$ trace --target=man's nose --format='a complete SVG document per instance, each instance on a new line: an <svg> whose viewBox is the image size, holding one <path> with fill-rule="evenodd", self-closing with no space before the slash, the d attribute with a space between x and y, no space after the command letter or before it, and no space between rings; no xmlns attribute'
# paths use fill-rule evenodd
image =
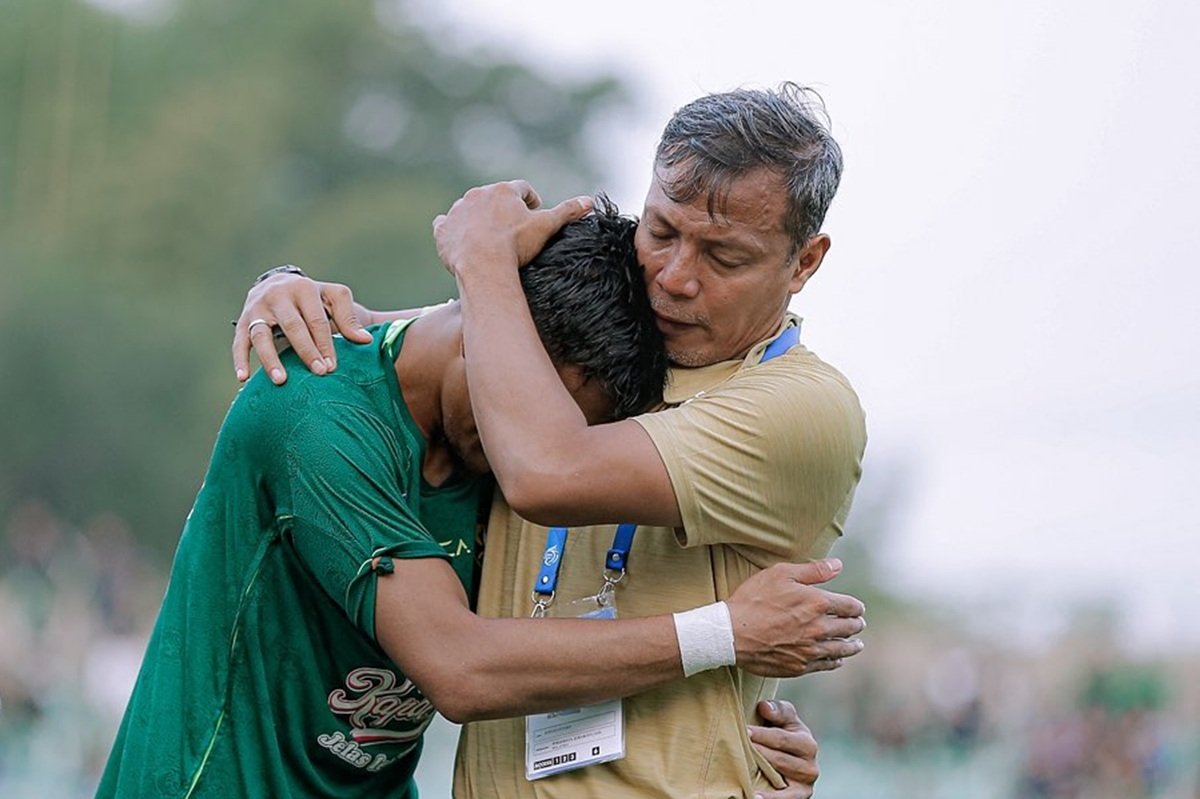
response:
<svg viewBox="0 0 1200 799"><path fill-rule="evenodd" d="M687 248L680 247L674 250L664 262L655 279L657 283L664 292L672 296L693 299L699 293L700 285L698 278L697 261L694 253L689 252Z"/></svg>

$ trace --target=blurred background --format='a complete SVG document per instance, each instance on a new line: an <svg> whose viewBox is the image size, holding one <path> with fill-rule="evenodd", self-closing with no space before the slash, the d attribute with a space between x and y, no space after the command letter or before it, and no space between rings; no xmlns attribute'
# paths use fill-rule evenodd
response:
<svg viewBox="0 0 1200 799"><path fill-rule="evenodd" d="M926 0L910 3L606 3L392 0L0 0L0 797L90 796L111 743L165 584L171 554L235 383L228 353L233 318L254 275L282 261L348 283L370 307L416 306L451 296L428 235L430 219L476 182L526 176L549 201L604 188L627 212L639 211L659 130L674 109L704 92L798 80L823 93L848 167L826 225L836 246L797 302L809 346L849 375L864 399L871 436L865 475L846 539L834 550L848 565L837 585L868 600L868 651L841 670L785 686L821 742L822 799L1200 797L1200 548L1198 530L1200 229L1193 219L1200 181L1200 96L1186 82L1200 73L1200 8L1189 2L967 4ZM442 722L432 729L420 777L424 796L447 797L455 730Z"/></svg>

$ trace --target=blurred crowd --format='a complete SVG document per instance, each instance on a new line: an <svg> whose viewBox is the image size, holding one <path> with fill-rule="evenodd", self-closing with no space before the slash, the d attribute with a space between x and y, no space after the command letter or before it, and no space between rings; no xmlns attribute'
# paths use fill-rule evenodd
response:
<svg viewBox="0 0 1200 799"><path fill-rule="evenodd" d="M145 644L165 583L163 574L137 546L126 524L111 515L97 516L81 528L67 524L43 503L27 502L10 515L2 542L3 556L0 560L0 796L72 797L92 794L138 669Z"/></svg>
<svg viewBox="0 0 1200 799"><path fill-rule="evenodd" d="M822 745L824 771L822 799L858 797L943 797L987 799L1200 799L1200 665L1194 652L1162 659L1134 661L1114 651L1105 640L1059 642L1039 652L1012 652L997 641L973 640L964 634L930 633L939 626L910 621L872 625L865 656L828 678L794 680L783 689L797 703Z"/></svg>
<svg viewBox="0 0 1200 799"><path fill-rule="evenodd" d="M1074 643L1033 654L1006 651L995 642L974 640L906 615L871 626L868 653L836 674L794 681L784 686L821 741L824 772L818 794L823 799L951 798L958 799L1200 799L1200 666L1194 656L1156 663L1133 663L1106 650ZM166 580L160 562L139 548L126 524L111 515L98 516L82 526L69 525L43 503L27 502L11 515L6 525L0 569L0 796L76 797L91 796L130 691Z"/></svg>

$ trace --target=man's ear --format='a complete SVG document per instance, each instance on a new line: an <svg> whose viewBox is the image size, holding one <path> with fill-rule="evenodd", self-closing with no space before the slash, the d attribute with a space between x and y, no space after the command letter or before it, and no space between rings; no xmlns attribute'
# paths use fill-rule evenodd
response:
<svg viewBox="0 0 1200 799"><path fill-rule="evenodd" d="M583 369L579 366L574 364L562 364L554 363L560 378L569 392L574 393L585 385L589 379L585 374Z"/></svg>
<svg viewBox="0 0 1200 799"><path fill-rule="evenodd" d="M614 401L599 381L587 376L582 368L576 365L555 365L561 380L584 415L589 425L601 424L614 420Z"/></svg>
<svg viewBox="0 0 1200 799"><path fill-rule="evenodd" d="M789 285L789 292L794 295L801 290L812 275L816 273L831 245L831 240L828 234L819 233L808 240L803 247L799 249L794 257L794 261L791 267L793 271Z"/></svg>

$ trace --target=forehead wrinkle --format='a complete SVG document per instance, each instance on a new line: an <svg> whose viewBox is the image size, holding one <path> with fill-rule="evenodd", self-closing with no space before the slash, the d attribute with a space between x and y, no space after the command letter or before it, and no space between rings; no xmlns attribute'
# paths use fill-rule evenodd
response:
<svg viewBox="0 0 1200 799"><path fill-rule="evenodd" d="M786 189L780 176L766 168L756 169L730 180L723 180L706 192L694 195L685 201L673 199L670 192L672 177L667 170L655 168L654 190L667 202L652 210L669 223L667 209L672 209L696 225L695 235L708 242L753 249L765 253L771 247L764 239L776 234L791 240L786 228ZM707 222L700 222L694 213L702 207Z"/></svg>

